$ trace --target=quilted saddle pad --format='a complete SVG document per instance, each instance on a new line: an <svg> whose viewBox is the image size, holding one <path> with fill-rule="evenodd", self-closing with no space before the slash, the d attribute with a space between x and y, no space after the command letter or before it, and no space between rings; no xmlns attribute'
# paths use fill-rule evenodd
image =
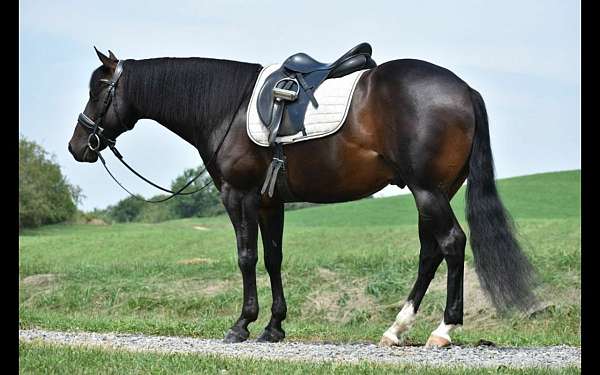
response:
<svg viewBox="0 0 600 375"><path fill-rule="evenodd" d="M315 90L314 95L320 106L316 109L309 103L305 115L304 123L306 135L300 132L298 134L275 138L277 143L288 144L327 136L339 130L346 118L354 90L359 79L366 69L338 78L327 79ZM273 64L262 69L254 87L247 113L247 133L251 140L258 145L268 147L268 130L259 117L256 103L259 91L265 80L271 73L279 68L281 64Z"/></svg>

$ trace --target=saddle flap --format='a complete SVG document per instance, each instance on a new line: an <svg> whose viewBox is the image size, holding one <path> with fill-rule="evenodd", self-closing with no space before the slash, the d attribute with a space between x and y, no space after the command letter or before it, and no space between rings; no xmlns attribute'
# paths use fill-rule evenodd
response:
<svg viewBox="0 0 600 375"><path fill-rule="evenodd" d="M299 89L295 100L285 102L281 123L278 132L278 136L284 136L296 134L302 130L307 106L310 105L311 99L305 89ZM274 94L275 86L282 80L292 78L295 73L287 70L284 66L269 75L258 93L257 107L259 116L265 126L270 127L274 104L277 99ZM330 71L324 70L319 70L302 76L308 86L313 91L323 82Z"/></svg>

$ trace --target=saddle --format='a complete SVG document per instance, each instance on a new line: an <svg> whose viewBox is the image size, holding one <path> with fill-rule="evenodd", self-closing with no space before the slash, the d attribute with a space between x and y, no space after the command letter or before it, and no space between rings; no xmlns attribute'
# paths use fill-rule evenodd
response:
<svg viewBox="0 0 600 375"><path fill-rule="evenodd" d="M301 132L305 135L304 122L305 113L309 104L313 105L316 110L319 105L314 95L315 90L328 78L339 78L357 71L378 66L371 57L372 49L368 43L361 43L347 52L335 61L331 63L322 63L304 53L297 53L287 58L280 67L268 76L259 91L257 99L257 109L260 120L267 128L269 132L268 139L269 146L273 146L274 152L273 159L267 170L261 193L268 192L268 196L272 197L276 186L280 196L287 201L298 201L287 184L286 160L282 144L274 141L279 136L295 135ZM280 172L284 175L278 178Z"/></svg>
<svg viewBox="0 0 600 375"><path fill-rule="evenodd" d="M314 91L328 78L338 78L360 70L372 68L378 65L371 57L372 49L368 43L361 43L347 52L335 61L331 63L321 63L305 53L297 53L287 58L283 63L280 68L269 75L258 93L257 106L259 118L269 131L269 144L274 145L275 137L293 135L304 131L304 118L308 104L318 108L319 104L314 96Z"/></svg>

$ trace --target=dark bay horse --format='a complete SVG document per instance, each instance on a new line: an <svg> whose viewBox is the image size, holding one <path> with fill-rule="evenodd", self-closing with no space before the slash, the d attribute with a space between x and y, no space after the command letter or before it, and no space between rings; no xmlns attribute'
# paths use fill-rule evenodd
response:
<svg viewBox="0 0 600 375"><path fill-rule="evenodd" d="M410 188L419 213L418 229L421 248L416 282L396 320L383 335L380 345L400 345L398 336L408 330L438 266L445 259L448 269L446 306L441 324L430 336L427 345L444 346L451 344L450 331L463 323L463 274L466 238L450 206L450 200L467 178L466 212L476 270L482 286L498 310L529 308L536 301L533 292L534 270L515 237L512 222L500 200L496 189L487 115L482 96L449 70L421 60L401 59L384 63L364 73L357 84L346 120L339 131L326 137L284 146L287 161L289 189L302 201L322 203L350 201L366 197L391 184ZM102 120L103 136L94 147L101 151L124 131L131 130L139 119L153 119L197 148L218 190L236 233L239 266L243 280L243 303L240 317L225 336L226 342L241 342L249 337L248 325L257 319L259 310L256 285L257 241L259 227L263 242L265 264L270 278L273 302L271 319L260 336L259 341L277 342L286 337L282 325L287 310L281 277L284 201L276 194L271 198L259 192L273 155L272 150L253 143L246 134L246 112L253 86L262 67L256 64L205 58L162 58L118 61L111 51L108 57L97 51L102 65L93 72L90 83L90 98L83 112L93 123ZM88 146L90 129L78 122L68 146L76 161L95 163L99 155ZM110 83L118 66L119 85ZM112 95L111 105L105 105L108 95Z"/></svg>

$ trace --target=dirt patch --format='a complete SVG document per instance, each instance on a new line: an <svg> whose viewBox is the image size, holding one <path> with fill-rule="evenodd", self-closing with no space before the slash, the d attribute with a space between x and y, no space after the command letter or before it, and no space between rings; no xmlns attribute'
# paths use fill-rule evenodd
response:
<svg viewBox="0 0 600 375"><path fill-rule="evenodd" d="M362 312L371 310L375 304L374 299L365 293L366 278L357 279L350 281L343 280L336 272L322 268L317 268L317 289L310 293L301 308L302 314L307 316L316 314L324 317L325 320L340 323L348 323L353 317Z"/></svg>
<svg viewBox="0 0 600 375"><path fill-rule="evenodd" d="M97 218L92 218L86 222L86 224L91 225L108 225L104 220Z"/></svg>
<svg viewBox="0 0 600 375"><path fill-rule="evenodd" d="M496 315L495 308L481 287L479 281L478 277L474 269L473 269L465 262L464 269L464 282L463 287L464 309L464 321L468 321L470 325L473 324L490 324L492 320ZM436 276L429 288L427 293L434 292L442 292L445 296L447 289L447 272ZM439 315L434 318L439 319Z"/></svg>
<svg viewBox="0 0 600 375"><path fill-rule="evenodd" d="M495 319L497 315L495 308L481 287L475 270L465 263L464 268L464 320L469 322L469 324L483 325L487 326L496 324ZM563 301L567 300L571 302L576 302L576 295L580 296L577 290L569 290L562 292L558 292L552 289L540 288L536 293L540 299L538 305L531 308L528 312L522 313L523 317L532 318L539 314L551 311ZM427 292L437 292L446 293L446 286L447 272L436 276ZM571 299L564 297L567 295L573 295Z"/></svg>
<svg viewBox="0 0 600 375"><path fill-rule="evenodd" d="M202 295L207 296L214 296L223 293L227 291L231 288L231 284L229 282L225 281L213 281L213 282L206 284L203 288L199 289L198 289Z"/></svg>
<svg viewBox="0 0 600 375"><path fill-rule="evenodd" d="M189 259L186 259L178 261L177 264L187 265L206 264L212 264L214 261L212 259L204 258L193 258Z"/></svg>
<svg viewBox="0 0 600 375"><path fill-rule="evenodd" d="M184 279L169 283L160 287L163 294L167 289L170 293L174 291L180 295L193 296L201 296L210 297L229 291L233 286L232 281L226 280L210 280L196 279L190 278L192 279Z"/></svg>
<svg viewBox="0 0 600 375"><path fill-rule="evenodd" d="M32 275L24 278L20 283L24 286L43 287L48 286L54 283L59 279L59 275L55 274L35 274L37 275Z"/></svg>
<svg viewBox="0 0 600 375"><path fill-rule="evenodd" d="M207 231L211 229L209 228L204 226L196 225L192 227L197 230Z"/></svg>

